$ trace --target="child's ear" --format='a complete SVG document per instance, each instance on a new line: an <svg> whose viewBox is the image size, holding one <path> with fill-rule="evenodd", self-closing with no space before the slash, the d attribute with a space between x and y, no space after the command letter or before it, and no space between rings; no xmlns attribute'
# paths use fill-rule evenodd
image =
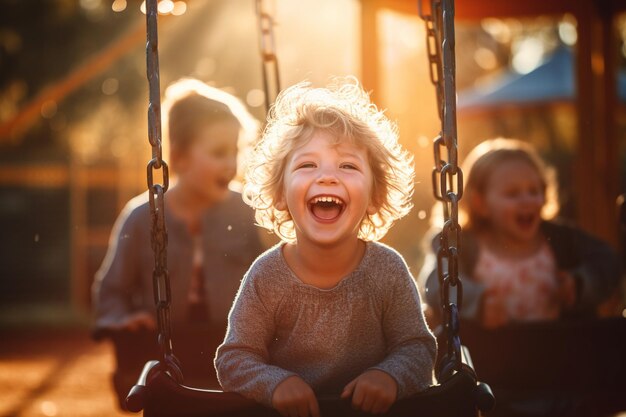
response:
<svg viewBox="0 0 626 417"><path fill-rule="evenodd" d="M170 160L168 161L170 166L174 172L180 173L184 171L186 167L187 163L186 153L182 150L176 147L172 147L170 150L170 154L169 156Z"/></svg>
<svg viewBox="0 0 626 417"><path fill-rule="evenodd" d="M375 215L379 210L382 205L381 201L384 201L384 196L380 194L382 194L381 190L377 189L375 189L372 193L369 204L366 210L366 213L371 216L371 215Z"/></svg>
<svg viewBox="0 0 626 417"><path fill-rule="evenodd" d="M276 209L280 211L285 211L287 210L287 206L284 200L280 200L276 202L274 206L275 208Z"/></svg>
<svg viewBox="0 0 626 417"><path fill-rule="evenodd" d="M286 211L287 209L287 205L283 195L283 193L277 193L277 194L274 199L274 208L277 210L282 211Z"/></svg>
<svg viewBox="0 0 626 417"><path fill-rule="evenodd" d="M488 209L487 205L483 196L477 193L471 193L469 196L469 202L470 206L474 212L478 214L482 217L488 217L489 215Z"/></svg>

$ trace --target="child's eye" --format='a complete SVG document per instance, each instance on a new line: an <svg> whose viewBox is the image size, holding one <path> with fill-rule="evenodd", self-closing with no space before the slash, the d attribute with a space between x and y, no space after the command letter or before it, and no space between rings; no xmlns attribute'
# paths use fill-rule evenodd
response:
<svg viewBox="0 0 626 417"><path fill-rule="evenodd" d="M304 168L315 168L315 164L311 162L306 162L299 164L297 167L297 169Z"/></svg>
<svg viewBox="0 0 626 417"><path fill-rule="evenodd" d="M345 169L349 169L358 170L358 168L355 164L349 163L344 163L340 165L340 168Z"/></svg>

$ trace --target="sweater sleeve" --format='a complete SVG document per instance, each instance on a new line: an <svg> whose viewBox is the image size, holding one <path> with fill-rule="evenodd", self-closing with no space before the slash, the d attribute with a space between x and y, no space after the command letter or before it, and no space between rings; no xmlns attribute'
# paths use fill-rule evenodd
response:
<svg viewBox="0 0 626 417"><path fill-rule="evenodd" d="M579 262L573 267L567 270L577 282L577 301L573 309L579 311L593 311L615 291L619 284L621 275L621 268L618 256L607 244L577 229L570 229L571 238L577 249Z"/></svg>
<svg viewBox="0 0 626 417"><path fill-rule="evenodd" d="M138 270L137 261L138 256L136 241L137 237L136 224L137 218L132 215L136 206L129 203L120 214L113 227L106 256L100 268L96 274L92 290L92 294L95 310L95 324L96 330L114 327L132 313L132 298L136 291L136 286Z"/></svg>
<svg viewBox="0 0 626 417"><path fill-rule="evenodd" d="M236 392L265 405L270 407L273 393L277 385L285 379L296 374L276 366L270 365L270 358L268 348L274 337L274 313L271 302L262 296L263 291L259 288L263 283L263 278L272 278L256 276L255 262L245 277L228 318L228 328L223 344L218 348L214 362L219 382L225 391Z"/></svg>
<svg viewBox="0 0 626 417"><path fill-rule="evenodd" d="M397 267L387 273L393 274L390 291L384 292L388 295L384 299L383 326L387 347L387 355L384 360L372 368L381 370L391 375L396 381L398 385L398 398L403 398L424 390L433 384L433 372L437 348L435 339L426 324L424 317L418 292L414 280L403 261L399 259Z"/></svg>

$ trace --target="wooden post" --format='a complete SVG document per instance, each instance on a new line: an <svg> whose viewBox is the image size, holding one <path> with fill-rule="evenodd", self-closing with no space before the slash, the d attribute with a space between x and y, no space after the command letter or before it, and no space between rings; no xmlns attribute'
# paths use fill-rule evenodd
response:
<svg viewBox="0 0 626 417"><path fill-rule="evenodd" d="M378 42L379 42L377 19L377 10L381 7L378 0L361 0L361 81L366 91L371 92L371 97L373 102L378 103L380 85L379 68L378 64L379 54Z"/></svg>
<svg viewBox="0 0 626 417"><path fill-rule="evenodd" d="M615 211L615 200L619 192L618 141L615 128L616 88L615 59L617 52L616 42L614 34L611 8L602 2L594 1L579 1L576 15L578 22L578 44L576 61L577 99L579 141L574 171L575 187L574 193L576 201L578 222L581 227L605 239L613 244L617 244L617 221Z"/></svg>

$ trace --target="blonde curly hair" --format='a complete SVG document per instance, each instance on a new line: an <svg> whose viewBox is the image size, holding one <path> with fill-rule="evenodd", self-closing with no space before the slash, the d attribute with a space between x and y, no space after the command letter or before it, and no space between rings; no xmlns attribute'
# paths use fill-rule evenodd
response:
<svg viewBox="0 0 626 417"><path fill-rule="evenodd" d="M335 79L327 88L314 88L308 83L299 83L283 91L278 97L270 112L267 125L260 140L253 151L246 171L243 192L244 201L255 209L257 224L272 231L287 242L296 242L296 236L293 221L288 211L276 209L276 203L282 199L285 167L293 151L304 145L319 131L329 132L337 144L345 141L367 149L368 160L373 174L372 201L377 209L375 214L367 214L361 222L358 237L364 240L377 240L383 237L395 221L408 213L412 207L411 199L414 187L414 169L412 156L399 145L397 127L370 101L369 96L354 78Z"/></svg>

